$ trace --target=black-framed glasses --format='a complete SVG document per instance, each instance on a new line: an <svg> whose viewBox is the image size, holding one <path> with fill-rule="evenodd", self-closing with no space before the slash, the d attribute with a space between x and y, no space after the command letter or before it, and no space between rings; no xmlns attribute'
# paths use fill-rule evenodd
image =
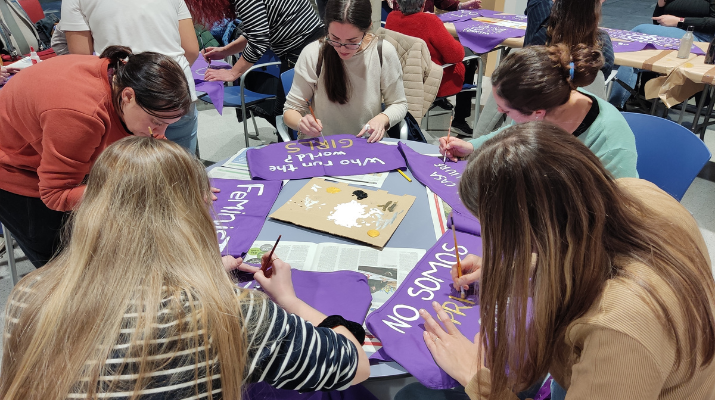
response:
<svg viewBox="0 0 715 400"><path fill-rule="evenodd" d="M360 42L356 43L343 43L332 40L328 37L326 37L326 41L332 46L337 49L341 48L339 47L344 47L348 50L355 50L359 49L360 46L364 40L366 34L364 33L362 38L361 38Z"/></svg>

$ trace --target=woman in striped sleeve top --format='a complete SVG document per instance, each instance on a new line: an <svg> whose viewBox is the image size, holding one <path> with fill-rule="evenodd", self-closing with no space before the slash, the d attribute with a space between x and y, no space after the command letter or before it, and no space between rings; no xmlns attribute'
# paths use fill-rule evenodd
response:
<svg viewBox="0 0 715 400"><path fill-rule="evenodd" d="M108 399L239 399L243 384L263 381L280 388L304 391L343 389L368 377L370 367L360 342L341 324L330 329L317 326L326 317L296 298L292 288L289 265L274 259L275 272L269 280L260 271L254 275L273 300L257 291L238 289L231 281L222 264L210 211L206 203L210 196L209 182L202 165L175 143L149 138L131 137L109 146L99 157L89 176L86 192L71 221L71 233L65 250L45 267L29 274L13 289L6 310L2 367L0 374L0 399Z"/></svg>

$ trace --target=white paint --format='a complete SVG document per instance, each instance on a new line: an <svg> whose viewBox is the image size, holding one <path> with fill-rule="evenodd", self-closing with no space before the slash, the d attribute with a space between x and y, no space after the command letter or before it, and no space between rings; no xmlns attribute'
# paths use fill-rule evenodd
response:
<svg viewBox="0 0 715 400"><path fill-rule="evenodd" d="M308 210L313 206L320 202L319 201L310 199L309 196L306 195L306 196L304 200L305 209Z"/></svg>
<svg viewBox="0 0 715 400"><path fill-rule="evenodd" d="M349 228L356 227L360 227L364 225L358 224L358 219L366 219L380 212L376 209L371 209L370 211L366 211L367 205L360 203L353 199L351 202L338 204L334 209L334 211L328 216L328 220L332 220L335 224ZM369 222L364 226L370 226Z"/></svg>
<svg viewBox="0 0 715 400"><path fill-rule="evenodd" d="M322 188L322 187L315 184L313 184L311 188L314 192L318 192L318 189Z"/></svg>

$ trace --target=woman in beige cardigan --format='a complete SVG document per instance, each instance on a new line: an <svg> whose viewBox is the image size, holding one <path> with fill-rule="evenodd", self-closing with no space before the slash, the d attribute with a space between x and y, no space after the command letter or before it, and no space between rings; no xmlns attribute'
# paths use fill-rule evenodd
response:
<svg viewBox="0 0 715 400"><path fill-rule="evenodd" d="M435 306L444 328L424 310L426 344L439 365L464 386L470 399L511 399L549 373L566 392L551 398L592 399L712 400L715 396L715 288L707 249L694 218L677 201L649 182L630 178L614 180L594 154L570 134L555 126L539 121L513 126L484 144L472 157L461 179L460 196L469 210L479 218L482 227L483 257L469 256L461 263L465 276L458 278L455 266L453 273L455 288L479 282L481 333L474 343L459 333L443 310Z"/></svg>

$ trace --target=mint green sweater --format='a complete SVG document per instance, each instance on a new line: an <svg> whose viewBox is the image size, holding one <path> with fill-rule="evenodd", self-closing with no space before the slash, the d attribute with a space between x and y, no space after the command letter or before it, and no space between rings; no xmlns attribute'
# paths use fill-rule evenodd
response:
<svg viewBox="0 0 715 400"><path fill-rule="evenodd" d="M617 109L606 101L593 96L597 100L599 108L599 114L591 126L583 133L576 138L586 146L599 158L606 169L616 178L623 178L627 177L638 178L638 173L636 169L637 155L634 135L626 121ZM488 140L497 135L507 127L503 127L496 131L476 139L470 140L475 150ZM587 91L579 90L585 94L589 94Z"/></svg>

